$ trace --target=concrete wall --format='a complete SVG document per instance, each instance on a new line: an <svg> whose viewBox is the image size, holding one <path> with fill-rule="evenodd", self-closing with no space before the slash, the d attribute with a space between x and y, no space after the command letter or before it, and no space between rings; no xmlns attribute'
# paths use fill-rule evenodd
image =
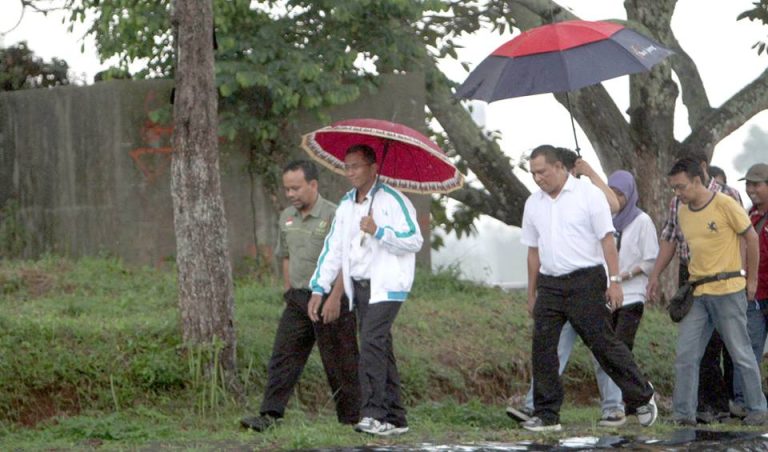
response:
<svg viewBox="0 0 768 452"><path fill-rule="evenodd" d="M10 199L17 199L20 205L19 218L28 241L22 256L33 259L46 252L79 257L109 252L133 263L157 265L175 256L175 247L169 172L172 128L152 122L147 113L168 103L172 82L164 80L149 81L108 81L85 87L64 87L0 93L0 208ZM258 179L253 182L246 169L247 158L244 152L228 149L221 157L222 186L229 225L230 248L235 263L247 256L254 256L257 248L267 252L275 245L277 213L286 203L281 194L275 205ZM363 96L355 102L327 112L333 121L357 117L367 117L393 120L424 131L424 80L420 75L400 75L387 78L379 91ZM348 188L344 179L323 169L320 182L323 195L335 202ZM419 211L419 222L425 235L429 234L429 198L424 196L411 196ZM307 117L291 135L295 140L295 157L306 156L299 148L300 135L321 126L316 119ZM428 240L418 259L424 264L429 264Z"/></svg>

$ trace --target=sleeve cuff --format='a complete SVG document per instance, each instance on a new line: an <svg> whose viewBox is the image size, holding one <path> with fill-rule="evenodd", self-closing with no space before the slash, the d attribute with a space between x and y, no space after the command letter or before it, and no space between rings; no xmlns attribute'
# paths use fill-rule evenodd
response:
<svg viewBox="0 0 768 452"><path fill-rule="evenodd" d="M374 236L377 240L381 240L384 234L384 228L378 226L376 232Z"/></svg>

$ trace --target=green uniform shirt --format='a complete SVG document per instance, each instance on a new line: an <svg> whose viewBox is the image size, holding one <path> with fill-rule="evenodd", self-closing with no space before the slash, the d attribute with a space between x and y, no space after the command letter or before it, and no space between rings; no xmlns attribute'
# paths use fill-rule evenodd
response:
<svg viewBox="0 0 768 452"><path fill-rule="evenodd" d="M318 195L318 199L309 213L304 219L295 207L291 206L282 211L279 220L279 240L275 254L279 259L288 258L289 264L290 286L297 289L308 288L310 279L316 267L318 257L323 247L325 238L330 228L337 206Z"/></svg>

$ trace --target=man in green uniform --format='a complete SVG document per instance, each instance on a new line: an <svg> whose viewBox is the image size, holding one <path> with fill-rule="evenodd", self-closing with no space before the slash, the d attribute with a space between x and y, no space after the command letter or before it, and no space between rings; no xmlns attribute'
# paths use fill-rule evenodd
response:
<svg viewBox="0 0 768 452"><path fill-rule="evenodd" d="M339 422L353 425L359 421L360 389L358 378L358 355L355 314L350 311L341 282L335 285L324 301L321 313L322 321L315 323L309 318L307 309L311 293L308 287L337 206L320 196L318 190L318 170L311 161L294 161L285 167L282 178L286 196L292 205L282 212L279 220L280 236L275 255L281 261L285 290L285 307L278 328L268 369L268 379L259 415L241 419L242 426L261 432L283 417L288 400L316 340L333 396Z"/></svg>

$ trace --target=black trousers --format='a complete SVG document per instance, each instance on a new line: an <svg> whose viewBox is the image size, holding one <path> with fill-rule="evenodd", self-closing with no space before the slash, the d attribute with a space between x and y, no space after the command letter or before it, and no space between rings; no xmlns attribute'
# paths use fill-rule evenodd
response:
<svg viewBox="0 0 768 452"><path fill-rule="evenodd" d="M644 310L644 303L633 303L614 311L611 315L611 325L617 338L625 344L626 344L630 351L633 349L634 341Z"/></svg>
<svg viewBox="0 0 768 452"><path fill-rule="evenodd" d="M268 380L260 410L260 414L268 414L274 417L283 417L288 400L301 374L316 340L332 393L339 422L347 424L359 422L360 388L357 369L359 356L356 338L356 320L354 314L349 309L348 299L344 296L341 301L341 313L339 319L329 324L313 323L307 313L308 304L311 294L309 290L301 289L290 289L284 294L285 307L277 330L272 354L268 367Z"/></svg>
<svg viewBox="0 0 768 452"><path fill-rule="evenodd" d="M402 404L400 392L400 379L393 351L392 326L402 304L395 301L370 304L370 285L368 280L354 281L355 304L358 315L360 346L360 357L359 372L362 403L360 413L361 417L369 417L401 427L407 426L406 411Z"/></svg>
<svg viewBox="0 0 768 452"><path fill-rule="evenodd" d="M611 315L605 301L606 275L602 265L576 271L564 276L556 277L538 274L536 303L534 309L534 329L532 351L534 390L534 414L548 423L559 422L559 412L564 396L562 385L558 373L559 362L557 354L557 348L561 331L564 324L569 321L605 371L622 391L623 399L628 411L632 412L649 401L653 394L653 390L639 370L627 345L616 336L611 325Z"/></svg>
<svg viewBox="0 0 768 452"><path fill-rule="evenodd" d="M700 362L699 375L698 398L698 412L725 413L729 412L729 400L733 398L733 365L729 354L719 334L715 328ZM679 264L679 286L688 281L689 277L687 265Z"/></svg>

